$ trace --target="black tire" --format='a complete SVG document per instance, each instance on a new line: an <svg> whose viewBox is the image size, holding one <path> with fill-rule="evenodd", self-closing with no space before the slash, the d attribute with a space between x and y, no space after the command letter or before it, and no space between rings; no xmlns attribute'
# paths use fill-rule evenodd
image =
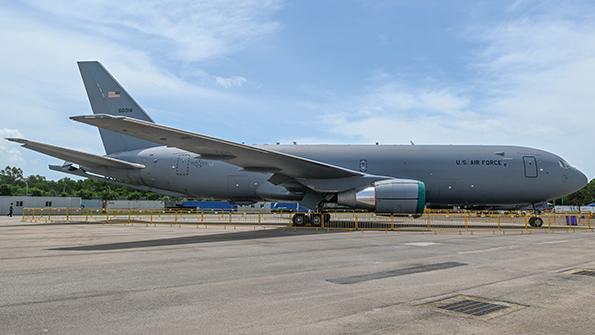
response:
<svg viewBox="0 0 595 335"><path fill-rule="evenodd" d="M310 217L310 221L312 225L312 226L317 227L321 226L322 219L322 215L320 214L311 214Z"/></svg>
<svg viewBox="0 0 595 335"><path fill-rule="evenodd" d="M542 227L543 223L543 220L539 217L534 217L533 226L536 227Z"/></svg>
<svg viewBox="0 0 595 335"><path fill-rule="evenodd" d="M331 214L329 213L324 213L323 216L323 222L325 225L329 223L331 219Z"/></svg>
<svg viewBox="0 0 595 335"><path fill-rule="evenodd" d="M306 223L306 217L304 214L298 213L299 214L294 214L292 218L292 222L293 226L304 226Z"/></svg>
<svg viewBox="0 0 595 335"><path fill-rule="evenodd" d="M535 227L540 227L543 225L543 221L540 217L536 217L534 216L535 217L530 217L528 222L530 226Z"/></svg>

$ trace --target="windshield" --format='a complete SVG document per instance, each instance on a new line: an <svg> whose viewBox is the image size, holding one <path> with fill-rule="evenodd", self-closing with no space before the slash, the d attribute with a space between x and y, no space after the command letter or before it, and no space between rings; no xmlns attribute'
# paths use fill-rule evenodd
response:
<svg viewBox="0 0 595 335"><path fill-rule="evenodd" d="M571 166L565 161L561 159L560 161L559 159L559 164L562 168L567 169Z"/></svg>

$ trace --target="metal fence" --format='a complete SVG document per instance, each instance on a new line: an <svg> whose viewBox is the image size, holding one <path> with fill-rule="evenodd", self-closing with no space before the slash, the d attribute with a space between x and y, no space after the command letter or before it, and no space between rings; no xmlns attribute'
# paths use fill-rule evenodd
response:
<svg viewBox="0 0 595 335"><path fill-rule="evenodd" d="M154 225L161 224L177 225L188 224L259 224L286 225L291 221L291 215L287 213L276 214L255 212L235 212L228 209L199 211L195 210L167 209L96 209L74 208L24 208L21 221L33 223L101 223L112 224L117 223Z"/></svg>
<svg viewBox="0 0 595 335"><path fill-rule="evenodd" d="M488 229L497 230L521 229L525 230L534 229L585 229L592 230L591 224L595 222L592 214L562 214L546 213L539 215L543 221L542 227L533 227L530 223L531 215L527 213L511 213L507 214L499 213L466 212L460 213L453 212L449 213L443 212L427 213L419 217L412 215L376 215L368 213L349 213L333 214L333 219L324 225L330 228L343 228L357 230L427 230L445 229L463 231Z"/></svg>
<svg viewBox="0 0 595 335"><path fill-rule="evenodd" d="M490 230L494 231L517 230L585 230L592 231L592 224L595 224L595 219L593 213L542 213L543 226L533 228L530 224L531 213L515 212L506 213L490 212L429 212L420 216L410 215L378 214L363 212L331 212L331 220L327 222L323 220L316 226L309 224L299 227L294 227L292 223L292 213L239 212L226 210L218 210L144 209L96 209L74 208L24 208L21 222L38 223L87 223L120 224L154 226L166 224L171 226L194 225L198 227L210 225L279 225L295 228L337 229L346 230L419 231L451 230L464 231Z"/></svg>

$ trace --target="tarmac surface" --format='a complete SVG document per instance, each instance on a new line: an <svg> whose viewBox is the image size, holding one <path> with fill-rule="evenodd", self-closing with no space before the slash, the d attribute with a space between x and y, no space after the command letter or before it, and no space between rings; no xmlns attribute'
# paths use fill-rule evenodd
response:
<svg viewBox="0 0 595 335"><path fill-rule="evenodd" d="M85 224L24 224L17 219L0 218L0 334L407 334L592 334L595 327L595 277L573 271L595 269L595 232L521 231L506 234L441 232L351 232L245 226L236 228L217 226L164 226ZM446 306L457 307L487 302L477 315L445 310Z"/></svg>

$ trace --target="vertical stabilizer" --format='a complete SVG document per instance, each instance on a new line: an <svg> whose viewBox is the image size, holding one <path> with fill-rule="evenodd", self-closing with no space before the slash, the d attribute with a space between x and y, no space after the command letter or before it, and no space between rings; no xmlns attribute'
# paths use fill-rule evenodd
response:
<svg viewBox="0 0 595 335"><path fill-rule="evenodd" d="M154 122L126 91L98 61L80 61L78 65L91 106L92 110L94 114L104 114L125 116L151 122ZM104 129L99 128L99 131L107 154L134 150L158 146L157 144Z"/></svg>

